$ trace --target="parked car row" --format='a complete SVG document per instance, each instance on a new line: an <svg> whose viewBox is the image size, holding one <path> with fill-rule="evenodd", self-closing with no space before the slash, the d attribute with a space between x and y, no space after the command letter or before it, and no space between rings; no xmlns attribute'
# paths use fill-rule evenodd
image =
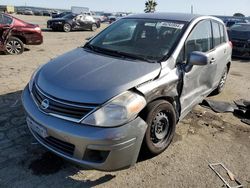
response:
<svg viewBox="0 0 250 188"><path fill-rule="evenodd" d="M36 9L32 9L26 8L28 9L19 9L17 10L17 14L25 15L29 15L44 16L50 16L59 14L59 12L55 10L54 11L44 10Z"/></svg>
<svg viewBox="0 0 250 188"><path fill-rule="evenodd" d="M24 45L37 45L42 44L43 40L43 38L41 30L39 26L25 22L19 19L7 14L1 13L0 16L0 51L3 51L8 54L21 54L24 50Z"/></svg>

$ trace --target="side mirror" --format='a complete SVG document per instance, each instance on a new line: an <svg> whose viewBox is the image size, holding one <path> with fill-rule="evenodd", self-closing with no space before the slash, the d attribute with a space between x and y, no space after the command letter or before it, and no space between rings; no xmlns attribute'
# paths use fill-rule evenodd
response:
<svg viewBox="0 0 250 188"><path fill-rule="evenodd" d="M209 61L208 58L208 57L205 53L197 51L193 51L195 52L190 53L188 57L186 66L185 67L185 72L189 72L192 68L194 65L201 66L207 65Z"/></svg>

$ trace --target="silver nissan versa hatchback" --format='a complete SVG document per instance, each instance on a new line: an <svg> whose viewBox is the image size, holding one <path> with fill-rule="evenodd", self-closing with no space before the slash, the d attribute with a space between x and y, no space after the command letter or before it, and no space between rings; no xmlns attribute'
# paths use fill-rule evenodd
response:
<svg viewBox="0 0 250 188"><path fill-rule="evenodd" d="M27 124L34 137L44 146L61 157L85 167L108 171L123 169L135 164L140 151L155 155L160 154L168 147L174 135L176 124L196 105L212 92L217 93L221 92L225 83L231 62L232 46L228 39L226 29L222 21L214 17L186 14L164 13L150 13L146 14L132 15L118 20L90 40L83 46L62 55L39 68L33 75L29 83L22 93L22 100L27 116Z"/></svg>

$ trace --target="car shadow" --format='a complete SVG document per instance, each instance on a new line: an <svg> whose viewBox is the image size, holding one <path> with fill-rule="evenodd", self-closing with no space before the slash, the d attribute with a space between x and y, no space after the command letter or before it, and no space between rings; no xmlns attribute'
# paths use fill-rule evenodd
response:
<svg viewBox="0 0 250 188"><path fill-rule="evenodd" d="M24 50L24 52L26 52L30 51L30 49L25 47ZM2 51L0 51L0 55L8 55L10 54L6 54Z"/></svg>
<svg viewBox="0 0 250 188"><path fill-rule="evenodd" d="M240 57L232 57L232 60L235 61L243 63L250 63L250 57L248 58L244 57L238 58Z"/></svg>
<svg viewBox="0 0 250 188"><path fill-rule="evenodd" d="M72 187L76 186L91 187L105 183L116 177L116 176L109 173L101 173L95 178L88 178L88 174L93 173L93 170L83 169L68 162L50 152L40 145L37 142L30 133L26 124L26 116L21 101L21 95L22 91L16 91L16 92L0 95L0 169L0 184L4 187L11 187L17 185L26 185L31 182L34 184L43 184L40 178L46 176L46 182L44 182L44 186L53 185L61 185L62 182ZM78 175L79 174L83 174L82 178ZM14 179L15 181L10 181L10 179ZM77 178L73 177L77 175Z"/></svg>
<svg viewBox="0 0 250 188"><path fill-rule="evenodd" d="M25 47L24 50L24 52L30 51L30 49Z"/></svg>

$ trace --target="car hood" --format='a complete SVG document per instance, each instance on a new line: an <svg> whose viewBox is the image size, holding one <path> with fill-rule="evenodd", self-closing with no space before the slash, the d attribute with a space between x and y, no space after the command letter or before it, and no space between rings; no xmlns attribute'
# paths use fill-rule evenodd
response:
<svg viewBox="0 0 250 188"><path fill-rule="evenodd" d="M56 58L43 66L38 73L36 77L36 82L38 86L42 90L49 95L63 100L82 103L102 104L113 97L125 91L156 77L160 73L161 67L161 63L151 63L140 61L127 60L89 52L82 48L78 48L74 50Z"/></svg>

